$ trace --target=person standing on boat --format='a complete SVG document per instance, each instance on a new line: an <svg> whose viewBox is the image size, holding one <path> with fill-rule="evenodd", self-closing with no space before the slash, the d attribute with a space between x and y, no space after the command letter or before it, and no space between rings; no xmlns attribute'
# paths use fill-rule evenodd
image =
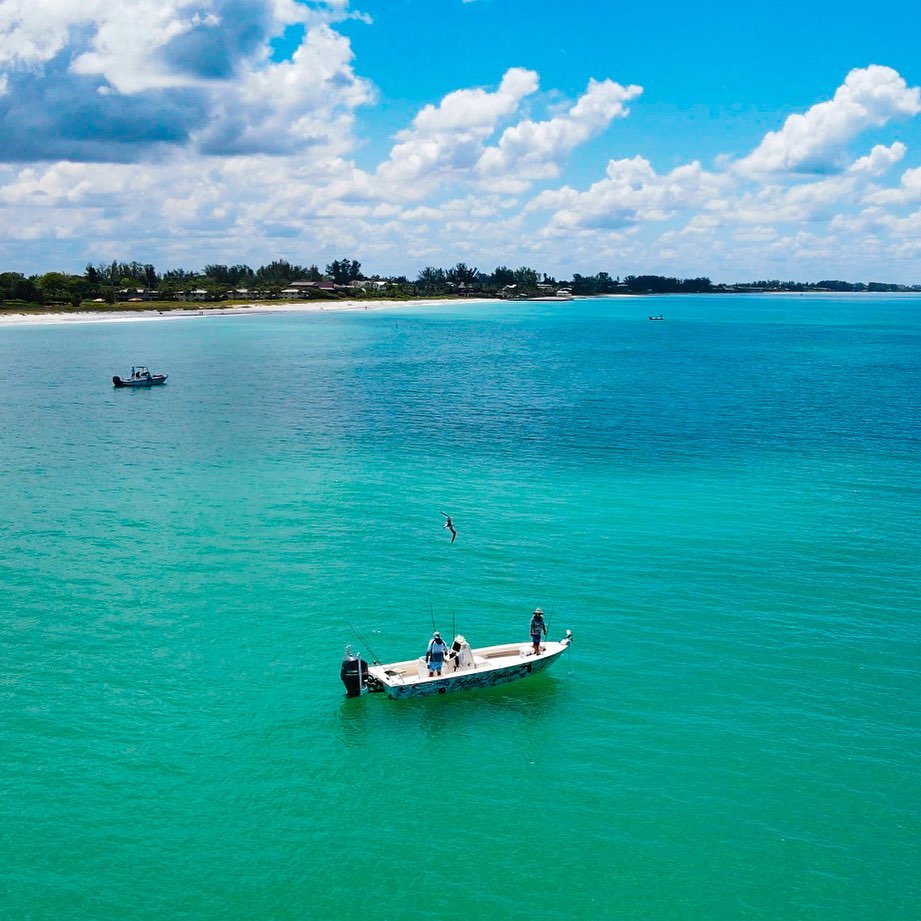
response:
<svg viewBox="0 0 921 921"><path fill-rule="evenodd" d="M532 616L530 624L530 633L535 655L540 654L541 641L547 634L547 627L543 617L543 613L540 607L537 607Z"/></svg>
<svg viewBox="0 0 921 921"><path fill-rule="evenodd" d="M441 637L439 632L435 631L426 651L425 658L429 670L428 673L430 678L440 673L444 663L447 652L447 645Z"/></svg>

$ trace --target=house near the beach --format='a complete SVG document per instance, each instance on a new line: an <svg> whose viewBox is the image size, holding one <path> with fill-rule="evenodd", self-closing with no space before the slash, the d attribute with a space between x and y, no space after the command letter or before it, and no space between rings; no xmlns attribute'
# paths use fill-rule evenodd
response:
<svg viewBox="0 0 921 921"><path fill-rule="evenodd" d="M148 288L124 288L116 291L116 300L121 301L151 301L160 299L159 292Z"/></svg>
<svg viewBox="0 0 921 921"><path fill-rule="evenodd" d="M312 292L333 292L337 287L332 281L324 280L318 281L298 281L292 282L281 292L281 296L286 299L293 299L306 298L310 297Z"/></svg>

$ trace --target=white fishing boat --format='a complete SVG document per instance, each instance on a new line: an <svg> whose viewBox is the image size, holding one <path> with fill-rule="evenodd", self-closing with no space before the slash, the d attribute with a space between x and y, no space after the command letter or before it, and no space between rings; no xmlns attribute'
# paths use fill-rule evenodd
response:
<svg viewBox="0 0 921 921"><path fill-rule="evenodd" d="M117 375L112 377L113 385L117 388L145 388L165 384L168 375L159 373L155 374L151 373L147 367L142 366L132 367L131 376L124 378Z"/></svg>
<svg viewBox="0 0 921 921"><path fill-rule="evenodd" d="M456 637L440 671L432 673L425 657L387 664L370 664L347 647L340 674L348 697L356 697L368 692L382 692L395 699L427 696L452 692L486 688L523 679L538 674L551 666L572 643L572 632L568 630L561 641L542 641L538 653L531 644L511 643L472 649L462 635Z"/></svg>

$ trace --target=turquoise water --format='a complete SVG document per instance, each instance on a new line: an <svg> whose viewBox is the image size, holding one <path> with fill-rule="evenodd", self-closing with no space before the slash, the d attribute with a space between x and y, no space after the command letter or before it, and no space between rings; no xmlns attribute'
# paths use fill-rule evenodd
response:
<svg viewBox="0 0 921 921"><path fill-rule="evenodd" d="M598 919L775 919L915 921L921 914L921 711L921 297L691 297L188 318L0 329L0 919ZM421 701L345 700L337 669L355 630L382 660L421 654L433 627L463 632L474 645L522 638L535 604L549 613L551 635L574 630L574 648L545 677L489 691ZM148 391L115 391L110 378L135 363L170 373L168 385ZM442 510L455 517L457 543L442 529Z"/></svg>

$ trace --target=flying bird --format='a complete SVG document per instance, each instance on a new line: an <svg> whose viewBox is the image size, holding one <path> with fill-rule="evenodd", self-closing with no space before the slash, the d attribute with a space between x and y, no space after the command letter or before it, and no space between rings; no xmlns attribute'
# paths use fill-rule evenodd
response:
<svg viewBox="0 0 921 921"><path fill-rule="evenodd" d="M451 540L452 544L456 539L457 533L453 524L452 518L445 513L442 513L446 520L442 528L449 530L452 536Z"/></svg>

